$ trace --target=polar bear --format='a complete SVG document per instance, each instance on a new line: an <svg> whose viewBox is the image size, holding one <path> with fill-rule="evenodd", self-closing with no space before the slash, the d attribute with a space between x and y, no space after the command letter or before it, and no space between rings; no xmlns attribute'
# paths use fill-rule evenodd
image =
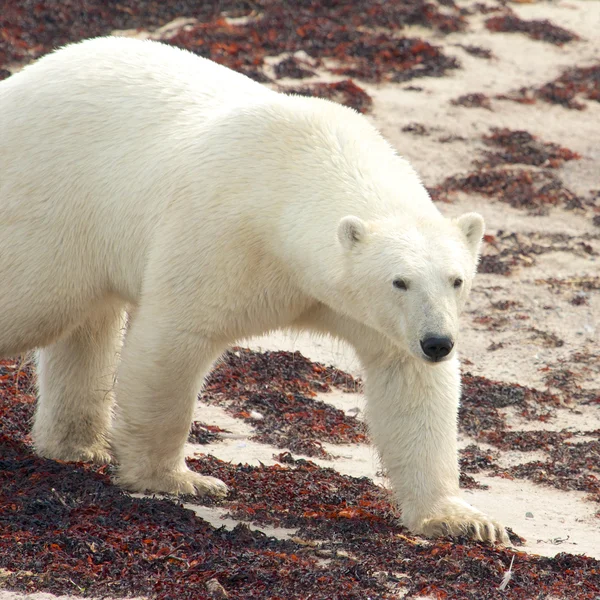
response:
<svg viewBox="0 0 600 600"><path fill-rule="evenodd" d="M223 495L227 489L220 480L189 471L183 453L197 394L211 365L231 342L279 328L297 328L330 335L353 344L365 368L369 429L397 496L405 524L414 532L432 536L466 534L478 539L507 542L505 528L459 498L457 454L457 413L460 391L459 363L456 352L458 318L474 278L484 224L474 212L451 221L440 215L410 164L399 156L361 114L324 100L283 95L210 61L157 42L117 38L99 38L63 47L0 83L0 356L9 356L38 348L39 397L32 434L37 453L53 459L118 462L118 483L128 490ZM119 361L120 334L125 309L130 319Z"/></svg>

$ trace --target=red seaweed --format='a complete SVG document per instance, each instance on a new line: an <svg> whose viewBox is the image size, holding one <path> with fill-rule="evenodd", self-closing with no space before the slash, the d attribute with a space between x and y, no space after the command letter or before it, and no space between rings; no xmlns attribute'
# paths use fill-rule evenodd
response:
<svg viewBox="0 0 600 600"><path fill-rule="evenodd" d="M563 185L562 181L555 175L546 171L537 171L522 169L485 169L462 176L451 176L433 189L434 197L439 200L458 191L486 196L508 204L514 208L524 208L535 214L547 214L548 207L561 205L569 209L581 208L585 207L585 201Z"/></svg>
<svg viewBox="0 0 600 600"><path fill-rule="evenodd" d="M338 82L330 83L315 83L299 87L287 87L281 88L281 91L290 94L296 94L304 96L325 98L353 108L359 112L364 113L368 112L372 106L372 98L365 90L357 85L351 79L347 79Z"/></svg>
<svg viewBox="0 0 600 600"><path fill-rule="evenodd" d="M360 389L360 382L339 370L311 362L299 353L275 352L260 353L241 348L234 348L224 356L208 379L203 396L204 401L224 404L230 413L247 421L256 431L255 440L306 455L332 458L320 443L365 443L368 438L364 423L332 406L314 398L317 391L328 392L333 386L345 391L355 391Z"/></svg>
<svg viewBox="0 0 600 600"><path fill-rule="evenodd" d="M268 467L226 463L210 456L189 460L190 467L224 480L233 491L219 504L236 518L262 525L276 525L297 528L294 538L280 541L242 523L231 530L216 528L170 499L133 498L110 483L111 467L53 461L34 456L25 442L32 409L31 370L12 360L0 364L0 562L5 587L26 592L42 591L90 596L140 596L189 599L215 598L209 590L222 589L233 599L248 600L269 597L290 600L312 597L331 600L396 597L403 590L411 597L433 592L447 598L482 600L501 598L516 600L543 592L580 600L593 600L600 592L600 560L565 554L550 558L532 556L463 539L424 542L401 527L389 493L365 478L348 477L285 453L277 457L281 464ZM313 364L296 354L262 356L239 351L208 384L213 395L226 383L233 393L243 392L247 382L233 376L240 361L251 362L250 376L256 386L268 388L275 374L280 386L307 394L334 385L353 390L358 384L336 370ZM487 435L506 426L497 410L512 405L534 416L533 406L553 406L555 397L527 388L466 375L460 427ZM594 466L592 446L557 451L557 471L547 471L559 485L585 490L594 482L577 474ZM463 485L480 485L465 472L494 471L494 455L471 447L463 451ZM497 588L513 556L517 559L510 587L500 595ZM526 472L514 471L514 477L530 476L548 485L537 464ZM212 505L216 501L190 498L194 502ZM519 537L510 532L513 543L519 543Z"/></svg>
<svg viewBox="0 0 600 600"><path fill-rule="evenodd" d="M511 11L507 14L492 17L485 21L486 28L493 32L507 32L524 33L534 40L539 40L561 46L569 42L580 39L576 34L554 24L547 20L531 20L529 21L521 19Z"/></svg>
<svg viewBox="0 0 600 600"><path fill-rule="evenodd" d="M489 97L482 93L471 93L462 95L455 99L451 100L451 104L457 106L461 106L469 108L484 108L488 110L492 110L491 103Z"/></svg>
<svg viewBox="0 0 600 600"><path fill-rule="evenodd" d="M587 107L576 98L580 95L589 100L600 102L600 63L586 67L574 67L566 69L558 78L539 87L523 87L508 94L497 95L497 98L510 100L525 104L533 104L538 99L553 104L557 104L569 109L582 110Z"/></svg>
<svg viewBox="0 0 600 600"><path fill-rule="evenodd" d="M252 3L240 3L235 0L201 3L184 0L166 3L124 1L116 4L95 0L70 0L65 2L54 0L16 0L3 9L0 15L0 67L12 62L28 61L62 44L98 35L105 35L115 29L156 28L181 15L197 19L198 23L169 35L167 41L222 63L261 81L268 80L262 69L265 56L277 56L302 50L315 59L332 58L340 63L332 70L347 77L357 77L367 81L405 81L415 77L443 75L447 70L457 68L458 62L424 40L400 38L395 34L405 25L419 24L445 33L463 30L466 21L455 6L446 6L441 11L437 4L423 0L393 1L324 2L320 3L304 0L291 5L273 0L258 0ZM245 17L244 21L230 22L231 17Z"/></svg>
<svg viewBox="0 0 600 600"><path fill-rule="evenodd" d="M540 167L559 168L564 162L582 158L579 154L557 144L539 141L537 137L523 130L513 131L506 128L492 128L492 133L483 137L484 144L500 149L494 152L485 152L484 160L473 163L480 168L489 168L504 164L522 164Z"/></svg>

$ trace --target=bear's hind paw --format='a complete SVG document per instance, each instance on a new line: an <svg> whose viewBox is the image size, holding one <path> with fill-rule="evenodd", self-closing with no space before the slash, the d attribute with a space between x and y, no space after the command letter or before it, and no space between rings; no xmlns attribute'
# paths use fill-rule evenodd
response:
<svg viewBox="0 0 600 600"><path fill-rule="evenodd" d="M184 495L211 496L217 498L224 498L228 492L227 486L219 479L209 476L201 475L190 470L165 473L162 477L153 477L147 478L141 477L129 478L126 473L120 471L116 478L116 484L132 492L148 493L161 493L177 495Z"/></svg>
<svg viewBox="0 0 600 600"><path fill-rule="evenodd" d="M42 447L36 445L36 453L45 458L67 462L88 462L98 464L111 464L112 458L107 447L102 445L78 448L72 447L67 448L63 447Z"/></svg>

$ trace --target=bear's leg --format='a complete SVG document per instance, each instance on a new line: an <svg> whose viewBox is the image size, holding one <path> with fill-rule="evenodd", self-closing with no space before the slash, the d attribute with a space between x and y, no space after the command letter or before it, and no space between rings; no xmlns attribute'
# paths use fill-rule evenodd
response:
<svg viewBox="0 0 600 600"><path fill-rule="evenodd" d="M403 354L378 333L322 305L298 319L297 327L307 327L318 332L328 332L347 341L354 346L366 371L367 418L372 439L377 448L401 508L404 522L414 532L433 537L440 535L465 535L482 540L509 542L503 526L479 511L460 498L457 441L457 422L460 393L460 372L457 358L433 366Z"/></svg>
<svg viewBox="0 0 600 600"><path fill-rule="evenodd" d="M71 461L91 461L105 463L110 461L107 437L112 412L114 379L118 357L121 329L123 324L121 307L111 304L105 306L63 337L38 353L38 384L39 394L32 432L32 436L36 450L40 455L50 458Z"/></svg>
<svg viewBox="0 0 600 600"><path fill-rule="evenodd" d="M119 370L116 394L117 412L112 433L111 445L118 462L117 484L131 491L142 492L146 491L179 494L191 494L224 496L227 491L225 484L218 479L193 472L186 465L184 452L198 392L202 384L203 376L223 350L222 346L212 343L200 334L179 330L175 324L171 325L160 311L152 314L150 310L140 309L133 321L126 338Z"/></svg>
<svg viewBox="0 0 600 600"><path fill-rule="evenodd" d="M450 535L465 535L480 540L509 542L503 526L479 511L460 498L457 441L457 422L460 391L459 361L455 359L436 365L428 365L411 358L382 360L380 356L377 360L367 361L366 372L367 416L371 433L400 504L404 523L413 531L429 536Z"/></svg>

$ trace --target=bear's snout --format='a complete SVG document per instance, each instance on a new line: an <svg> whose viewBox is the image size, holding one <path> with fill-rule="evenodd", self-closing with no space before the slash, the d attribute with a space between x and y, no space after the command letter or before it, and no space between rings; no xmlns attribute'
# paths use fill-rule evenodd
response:
<svg viewBox="0 0 600 600"><path fill-rule="evenodd" d="M453 348L454 342L449 337L443 336L429 336L419 342L423 352L431 361L436 362L440 361L449 355Z"/></svg>

